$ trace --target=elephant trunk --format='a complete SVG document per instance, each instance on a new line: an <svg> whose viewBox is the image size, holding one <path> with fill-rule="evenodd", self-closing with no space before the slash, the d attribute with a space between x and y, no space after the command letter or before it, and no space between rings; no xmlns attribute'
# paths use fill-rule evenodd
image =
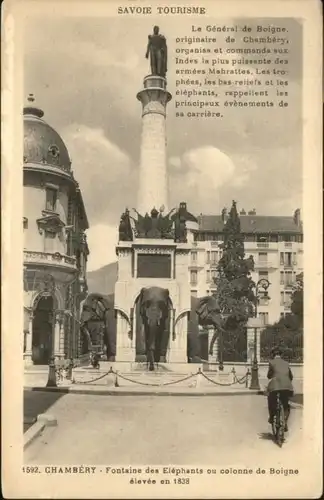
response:
<svg viewBox="0 0 324 500"><path fill-rule="evenodd" d="M152 320L149 322L147 322L145 330L146 330L145 340L146 346L146 353L147 361L149 364L149 369L154 371L154 361L158 362L159 358L158 346L159 344L160 331L161 329L159 319L154 322Z"/></svg>

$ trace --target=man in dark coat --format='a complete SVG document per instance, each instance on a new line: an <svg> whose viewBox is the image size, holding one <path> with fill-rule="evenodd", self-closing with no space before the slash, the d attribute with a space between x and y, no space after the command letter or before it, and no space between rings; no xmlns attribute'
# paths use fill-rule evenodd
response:
<svg viewBox="0 0 324 500"><path fill-rule="evenodd" d="M276 395L278 391L284 408L285 418L285 432L288 431L287 421L288 421L290 411L289 400L293 394L293 386L292 384L293 376L288 362L281 358L283 353L279 346L272 351L274 357L270 362L267 376L270 381L268 385L268 402L269 418L268 422L272 424L276 409Z"/></svg>

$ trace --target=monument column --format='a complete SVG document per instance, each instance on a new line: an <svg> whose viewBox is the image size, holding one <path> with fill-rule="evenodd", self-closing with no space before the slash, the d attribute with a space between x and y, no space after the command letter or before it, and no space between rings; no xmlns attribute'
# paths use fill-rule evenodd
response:
<svg viewBox="0 0 324 500"><path fill-rule="evenodd" d="M157 210L163 205L167 210L168 200L168 188L166 154L166 107L172 96L166 89L167 83L164 77L157 75L150 75L144 78L144 89L140 91L137 95L138 100L142 102L142 131L140 160L138 210L141 214L149 213L154 206Z"/></svg>

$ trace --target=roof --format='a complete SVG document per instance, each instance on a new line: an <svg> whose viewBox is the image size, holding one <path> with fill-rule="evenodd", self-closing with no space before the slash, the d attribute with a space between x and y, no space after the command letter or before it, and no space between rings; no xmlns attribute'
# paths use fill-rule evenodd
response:
<svg viewBox="0 0 324 500"><path fill-rule="evenodd" d="M302 234L302 226L298 226L294 221L293 217L289 216L274 216L252 215L240 215L241 231L243 233L295 233ZM199 231L222 232L224 231L224 224L221 215L202 215L198 218L199 226Z"/></svg>
<svg viewBox="0 0 324 500"><path fill-rule="evenodd" d="M25 164L31 163L42 164L43 168L54 166L70 174L71 163L67 148L64 142L60 136L47 122L42 119L44 112L40 109L33 105L29 105L24 108L24 159Z"/></svg>

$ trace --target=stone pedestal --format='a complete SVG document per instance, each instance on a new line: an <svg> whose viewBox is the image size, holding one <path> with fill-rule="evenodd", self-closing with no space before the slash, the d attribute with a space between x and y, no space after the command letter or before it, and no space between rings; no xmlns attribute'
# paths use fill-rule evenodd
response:
<svg viewBox="0 0 324 500"><path fill-rule="evenodd" d="M218 360L219 348L219 336L216 340L213 346L213 348L212 355L209 354L209 350L214 333L214 329L210 328L208 331L208 361L212 363L216 363L220 360Z"/></svg>
<svg viewBox="0 0 324 500"><path fill-rule="evenodd" d="M136 327L137 321L136 302L142 288L156 286L168 289L170 298L170 328L169 343L167 351L167 363L187 363L187 345L188 317L191 307L191 301L188 275L189 255L191 247L185 243L175 243L171 240L147 239L137 239L132 242L120 242L116 249L118 257L118 280L115 286L115 308L117 317L116 332L117 336L116 362L135 362L136 350ZM158 278L144 278L139 276L137 262L138 256L144 254L148 255L161 254L170 255L171 263L170 277Z"/></svg>
<svg viewBox="0 0 324 500"><path fill-rule="evenodd" d="M138 204L137 209L141 214L150 213L153 207L159 209L163 204L167 210L168 198L168 185L166 155L166 107L172 96L166 89L166 79L156 75L150 75L144 78L144 89L140 91L137 95L138 100L142 103L142 130L140 159Z"/></svg>

